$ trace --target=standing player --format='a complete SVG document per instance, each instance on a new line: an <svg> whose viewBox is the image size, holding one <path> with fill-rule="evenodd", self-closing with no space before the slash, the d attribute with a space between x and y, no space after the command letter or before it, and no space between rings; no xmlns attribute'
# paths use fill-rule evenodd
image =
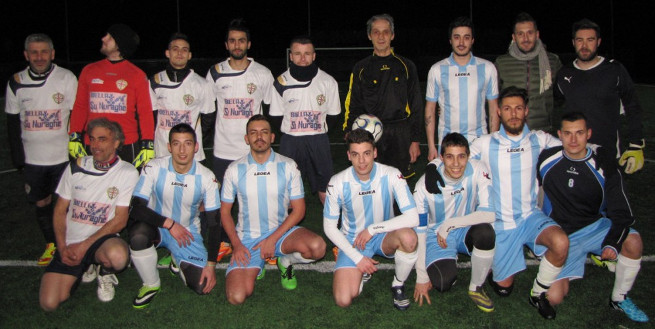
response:
<svg viewBox="0 0 655 329"><path fill-rule="evenodd" d="M533 130L542 130L550 133L552 129L552 113L554 105L553 89L553 83L555 75L562 66L560 59L556 54L546 51L546 46L542 43L535 19L527 13L522 12L517 15L513 28L512 39L507 53L496 58L495 65L498 71L498 78L501 89L506 87L513 86L526 89L528 93L530 108L530 114L527 121L528 127Z"/></svg>
<svg viewBox="0 0 655 329"><path fill-rule="evenodd" d="M383 122L384 131L377 144L378 156L378 162L396 167L407 179L414 174L410 164L415 162L420 155L419 145L423 105L422 105L416 67L413 62L394 53L391 47L391 42L395 36L394 20L390 15L386 14L372 16L367 22L367 34L373 45L374 54L356 63L351 75L349 91L345 103L345 110L344 131L349 131L355 119L360 115L365 113L376 116Z"/></svg>
<svg viewBox="0 0 655 329"><path fill-rule="evenodd" d="M136 167L140 167L154 157L154 123L150 96L147 78L144 72L126 59L135 52L139 43L139 37L132 29L123 24L116 24L109 27L107 33L102 39L102 45L100 52L107 57L100 61L85 66L80 75L76 99L73 109L69 130L70 136L69 149L70 155L74 158L86 155L81 136L87 123L94 118L105 117L119 123L125 133L125 145L118 151L121 158L125 161L132 162ZM83 141L88 145L89 141L86 136Z"/></svg>
<svg viewBox="0 0 655 329"><path fill-rule="evenodd" d="M618 139L620 119L620 114L624 112L627 118L628 126L626 138L630 145L620 157L619 166L626 165L624 173L631 174L641 169L644 163L643 152L645 145L642 129L642 110L639 104L633 82L623 65L614 60L609 60L596 54L601 43L600 26L586 18L573 24L573 44L577 57L572 64L561 69L557 75L557 87L565 99L565 105L564 112L579 111L583 112L588 119L588 126L595 133L590 138L589 142L603 146L614 156L618 158L620 154L618 150L622 148Z"/></svg>
<svg viewBox="0 0 655 329"><path fill-rule="evenodd" d="M422 176L417 183L414 195L418 210L420 222L418 230L418 246L419 254L416 266L417 277L414 298L421 306L424 296L430 305L428 291L433 287L441 292L446 292L454 285L457 278L457 253L471 256L471 277L467 293L480 310L491 313L495 306L482 287L492 265L495 249L495 233L491 225L495 219L491 197L491 179L489 171L484 163L476 160L469 160L470 151L468 142L464 136L458 133L451 133L445 136L440 146L441 160L438 169L444 184L436 195L428 192L425 187L426 175Z"/></svg>
<svg viewBox="0 0 655 329"><path fill-rule="evenodd" d="M341 110L337 83L335 79L320 69L314 62L316 55L312 41L307 37L297 37L292 40L290 46L290 66L288 70L278 77L274 84L275 90L272 94L272 100L270 111L270 116L282 116L281 130L283 134L280 141L280 154L290 157L298 164L303 177L309 180L313 193L318 192L320 200L324 204L326 186L333 173L331 152L327 133L329 128L333 126Z"/></svg>
<svg viewBox="0 0 655 329"><path fill-rule="evenodd" d="M160 290L160 280L157 268L157 254L155 246L169 249L180 271L180 275L186 285L199 294L209 294L216 284L215 273L216 255L218 250L219 232L217 218L220 206L218 184L212 172L194 159L194 153L198 152L199 146L194 129L186 123L181 123L170 128L168 150L172 156L159 157L148 163L142 171L140 179L134 192L131 216L137 220L130 228L130 250L132 261L144 284L133 302L133 307L137 309L147 307ZM211 252L208 258L201 233L199 213L201 204L203 205L209 233L208 246Z"/></svg>
<svg viewBox="0 0 655 329"><path fill-rule="evenodd" d="M112 301L115 294L114 285L119 282L114 274L123 270L129 262L128 245L118 234L127 224L130 199L138 178L138 172L131 164L121 160L117 153L125 138L119 124L104 118L90 120L87 129L92 156L83 157L71 162L64 172L56 191L59 196L55 207L53 223L57 244L57 249L41 280L39 296L41 307L47 311L54 311L63 302L68 299L77 286L87 266L98 264L98 298L104 302Z"/></svg>
<svg viewBox="0 0 655 329"><path fill-rule="evenodd" d="M444 136L451 132L458 132L465 136L469 142L478 137L489 132L487 128L487 118L484 101L486 98L489 108L489 123L491 132L498 130L498 118L495 114L498 107L497 99L498 95L497 72L492 62L473 56L471 50L474 43L474 29L472 21L465 17L459 17L449 24L449 39L452 49L451 55L433 65L428 73L426 95L425 118L428 143L428 161L437 158L438 152L435 142L435 126L437 101L440 108L438 130L438 141L442 140Z"/></svg>
<svg viewBox="0 0 655 329"><path fill-rule="evenodd" d="M155 157L170 155L167 145L169 140L169 132L172 127L180 123L186 123L194 127L199 145L199 151L195 155L196 160L200 161L205 159L205 154L202 145L202 129L198 122L201 113L210 113L216 111L213 103L214 97L212 87L208 82L188 67L188 63L192 56L188 37L181 33L175 33L171 36L165 55L170 60L165 70L153 75L150 79L150 87L154 93L152 101L153 109L156 113L155 144Z"/></svg>
<svg viewBox="0 0 655 329"><path fill-rule="evenodd" d="M67 153L68 136L66 128L75 98L77 80L72 72L54 64L55 50L51 38L44 34L31 34L25 40L24 55L29 64L27 68L15 74L7 84L5 111L7 115L7 129L13 165L18 169L24 169L25 187L29 203L35 204L36 219L46 242L45 251L38 260L38 266L49 265L55 251L55 236L52 224L53 213L52 196L68 160Z"/></svg>
<svg viewBox="0 0 655 329"><path fill-rule="evenodd" d="M324 256L326 245L321 237L305 228L296 226L303 217L305 212L304 191L300 174L293 160L273 152L271 145L274 139L270 124L264 115L256 115L247 120L245 141L251 150L249 154L231 163L226 171L221 194L221 222L233 246L234 252L226 276L226 298L232 304L242 304L253 293L255 280L265 265L265 259L279 257L277 264L281 274L281 282L284 289L293 290L298 286L292 264L312 262ZM238 222L236 228L231 212L233 205L238 197L239 203Z"/></svg>
<svg viewBox="0 0 655 329"><path fill-rule="evenodd" d="M530 304L534 306L544 318L551 319L555 318L556 312L547 299L547 290L556 279L566 259L569 243L565 232L538 208L537 197L536 163L539 153L545 149L560 145L559 140L542 131L530 131L525 123L528 114L527 91L516 87L507 87L500 92L500 108L498 112L502 126L499 131L476 139L471 145L471 158L481 160L490 169L492 177L492 194L496 216L494 227L496 234L496 251L492 267L493 275L489 282L499 296L508 296L512 292L515 274L525 269L523 246L527 246L538 256L542 256L537 276L533 284L529 299Z"/></svg>
<svg viewBox="0 0 655 329"><path fill-rule="evenodd" d="M630 227L635 221L623 187L623 181L612 154L603 147L592 148L586 144L592 134L592 130L587 127L585 115L579 112L569 112L563 116L559 133L563 146L546 150L541 153L538 164L538 178L545 191L544 211L560 225L569 236L570 242L569 255L557 281L553 283L548 292L550 302L555 305L561 303L569 291L569 281L583 277L586 257L589 252L600 256L604 260L616 260L616 275L609 305L613 309L624 312L631 320L638 322L649 322L648 316L633 303L627 296L633 285L640 268L643 244L639 234Z"/></svg>
<svg viewBox="0 0 655 329"><path fill-rule="evenodd" d="M391 287L394 307L400 310L407 310L411 301L405 296L404 285L417 259L417 236L412 228L418 225L419 221L415 203L405 180L398 169L375 162L377 151L372 133L361 129L356 129L348 133L346 140L348 147L348 158L353 165L333 176L328 184L327 195L323 215L324 230L326 235L339 249L333 281L333 292L336 304L341 307L348 307L361 292L363 283L363 275L375 273L378 262L371 257L378 255L387 258L395 258L395 275ZM402 214L394 218L393 203L395 199ZM337 225L340 217L342 222L340 231Z"/></svg>
<svg viewBox="0 0 655 329"><path fill-rule="evenodd" d="M212 86L216 98L217 112L215 124L212 169L218 181L222 184L225 171L231 162L248 154L250 150L248 146L241 137L250 117L256 114L263 114L262 103L271 104L273 77L270 70L246 56L251 45L249 29L241 19L235 19L230 22L225 39L225 46L229 54L228 58L210 68L206 78ZM222 241L220 247L217 262L233 251L228 241ZM223 240L228 237L223 233Z"/></svg>

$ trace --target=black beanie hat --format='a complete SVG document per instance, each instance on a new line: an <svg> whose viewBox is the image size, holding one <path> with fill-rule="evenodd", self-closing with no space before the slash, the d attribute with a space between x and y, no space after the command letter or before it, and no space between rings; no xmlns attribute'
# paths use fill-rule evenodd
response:
<svg viewBox="0 0 655 329"><path fill-rule="evenodd" d="M140 42L139 36L128 26L124 24L115 24L111 26L107 31L114 39L123 58L127 58L131 56L136 50Z"/></svg>

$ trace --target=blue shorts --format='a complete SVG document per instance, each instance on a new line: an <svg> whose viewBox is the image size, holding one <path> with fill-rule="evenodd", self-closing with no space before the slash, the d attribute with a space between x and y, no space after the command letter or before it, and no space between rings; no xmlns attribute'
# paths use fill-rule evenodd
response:
<svg viewBox="0 0 655 329"><path fill-rule="evenodd" d="M493 280L498 282L504 280L520 271L525 270L526 267L523 250L524 245L530 248L536 256L543 256L547 250L546 246L536 244L537 237L547 228L553 226L559 226L556 222L539 210L533 213L524 221L522 225L514 229L508 230L496 230L496 250L492 267L493 273Z"/></svg>
<svg viewBox="0 0 655 329"><path fill-rule="evenodd" d="M557 279L578 279L583 277L585 264L588 253L599 255L602 253L602 243L611 227L612 223L610 219L606 218L601 218L593 223L588 225L569 235L569 250L568 257ZM629 234L638 234L637 230L631 229Z"/></svg>
<svg viewBox="0 0 655 329"><path fill-rule="evenodd" d="M437 233L435 232L428 231L428 235L426 239L426 258L425 260L426 268L435 262L444 259L453 259L457 260L457 254L459 253L471 256L470 253L465 243L465 239L470 227L470 226L454 229L449 233L446 239L447 247L445 249L440 246L437 241Z"/></svg>
<svg viewBox="0 0 655 329"><path fill-rule="evenodd" d="M163 228L158 228L161 241L156 247L164 247L170 251L178 266L183 262L189 263L202 268L206 266L208 258L208 253L203 243L203 239L201 235L196 233L192 233L194 239L188 246L184 247L185 246L180 247L169 231Z"/></svg>
<svg viewBox="0 0 655 329"><path fill-rule="evenodd" d="M226 272L226 276L231 270L236 269L259 268L261 274L261 271L264 267L266 263L265 259L261 259L260 249L253 249L256 245L268 237L271 234L254 239L245 239L241 241L244 245L249 250L250 254L250 258L249 263L245 266L240 265L235 262L233 263L231 262ZM281 247L286 238L293 232L301 226L294 226L288 231L276 242L275 249L275 257L280 257L286 255L282 252Z"/></svg>
<svg viewBox="0 0 655 329"><path fill-rule="evenodd" d="M360 253L366 257L372 258L375 254L386 258L394 258L394 255L387 255L383 252L382 248L382 244L385 237L386 237L387 233L383 233L374 235L368 242L364 250L359 250ZM356 268L357 264L352 260L339 248L339 252L335 266L335 270L342 268Z"/></svg>

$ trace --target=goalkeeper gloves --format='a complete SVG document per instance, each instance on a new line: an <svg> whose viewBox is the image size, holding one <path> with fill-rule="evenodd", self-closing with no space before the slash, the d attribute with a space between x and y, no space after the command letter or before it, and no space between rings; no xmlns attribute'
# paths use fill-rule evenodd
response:
<svg viewBox="0 0 655 329"><path fill-rule="evenodd" d="M425 187L428 192L434 194L441 194L441 189L440 191L439 185L444 188L445 184L442 177L438 171L436 164L430 163L426 166L425 173Z"/></svg>
<svg viewBox="0 0 655 329"><path fill-rule="evenodd" d="M80 133L75 132L70 134L68 146L69 154L74 159L82 157L87 156L87 153L83 141L82 137Z"/></svg>
<svg viewBox="0 0 655 329"><path fill-rule="evenodd" d="M133 165L138 168L148 163L154 156L154 144L153 140L141 140L141 150L135 159L134 158Z"/></svg>
<svg viewBox="0 0 655 329"><path fill-rule="evenodd" d="M625 174L631 174L643 168L644 162L643 149L645 146L645 142L642 138L641 145L630 143L628 148L622 155L619 160L619 166L625 166Z"/></svg>

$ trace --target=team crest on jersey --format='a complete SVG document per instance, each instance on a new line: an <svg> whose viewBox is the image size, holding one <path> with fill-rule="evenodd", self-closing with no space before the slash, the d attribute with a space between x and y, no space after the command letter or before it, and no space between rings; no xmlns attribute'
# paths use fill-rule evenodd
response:
<svg viewBox="0 0 655 329"><path fill-rule="evenodd" d="M247 91L249 94L253 94L257 89L257 86L253 83L248 83L247 86Z"/></svg>
<svg viewBox="0 0 655 329"><path fill-rule="evenodd" d="M52 99L53 97L53 101L57 104L61 104L64 100L64 95L58 92L54 94L53 93Z"/></svg>
<svg viewBox="0 0 655 329"><path fill-rule="evenodd" d="M388 65L384 64L380 69L381 71L390 70L390 67Z"/></svg>
<svg viewBox="0 0 655 329"><path fill-rule="evenodd" d="M128 84L126 80L122 79L116 81L116 87L120 90L122 91L123 90L127 87Z"/></svg>
<svg viewBox="0 0 655 329"><path fill-rule="evenodd" d="M109 187L106 192L107 192L107 196L112 200L118 196L119 192L118 188L117 188L114 186L110 187Z"/></svg>
<svg viewBox="0 0 655 329"><path fill-rule="evenodd" d="M321 94L317 96L316 99L319 106L323 105L326 101L326 98L324 94Z"/></svg>
<svg viewBox="0 0 655 329"><path fill-rule="evenodd" d="M194 98L193 96L189 94L185 94L183 97L183 99L184 103L188 106L192 104L194 102Z"/></svg>

